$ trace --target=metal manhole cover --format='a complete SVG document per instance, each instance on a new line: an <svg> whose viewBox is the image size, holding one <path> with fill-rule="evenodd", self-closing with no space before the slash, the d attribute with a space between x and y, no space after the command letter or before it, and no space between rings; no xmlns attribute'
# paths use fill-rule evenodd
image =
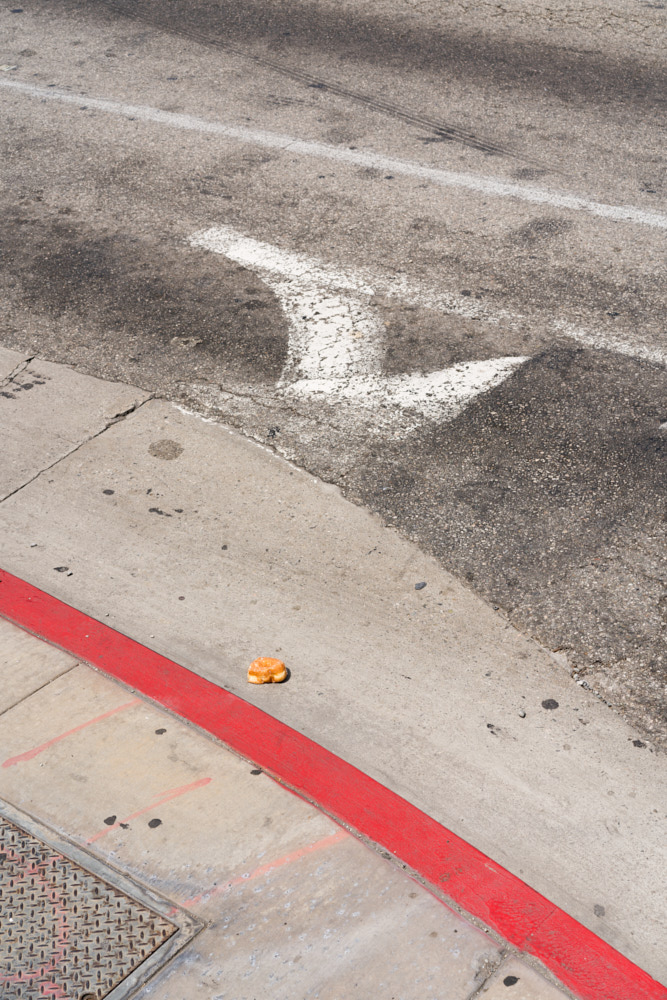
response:
<svg viewBox="0 0 667 1000"><path fill-rule="evenodd" d="M104 997L124 998L151 975L199 928L196 922L186 914L107 867L83 851L58 839L30 818L21 816L5 803L0 803L0 996L5 1000L94 1000Z"/></svg>

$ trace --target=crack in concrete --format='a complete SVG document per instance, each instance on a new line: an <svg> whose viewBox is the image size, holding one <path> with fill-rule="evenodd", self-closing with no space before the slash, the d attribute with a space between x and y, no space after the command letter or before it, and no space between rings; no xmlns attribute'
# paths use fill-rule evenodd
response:
<svg viewBox="0 0 667 1000"><path fill-rule="evenodd" d="M144 399L134 404L126 410L120 412L108 419L105 425L98 431L88 436L47 466L37 472L30 478L0 499L0 503L3 503L20 492L46 472L52 469L65 459L76 453L82 447L103 434L112 426L138 410L146 403L155 398L153 393Z"/></svg>
<svg viewBox="0 0 667 1000"><path fill-rule="evenodd" d="M30 363L37 357L33 355L19 362L15 368L4 378L0 380L0 389L12 382L21 372L25 370Z"/></svg>
<svg viewBox="0 0 667 1000"><path fill-rule="evenodd" d="M66 668L46 681L41 685L17 700L16 702L0 711L0 717L12 711L17 707L27 701L39 692L46 688L56 680L66 675L72 671L77 667L81 665L78 660L70 666ZM4 619L13 624L10 619ZM33 637L37 640L40 637Z"/></svg>
<svg viewBox="0 0 667 1000"><path fill-rule="evenodd" d="M496 962L488 956L483 960L480 972L483 978L465 1000L477 1000L487 988L491 980L507 959L516 956L516 953L508 948L501 948Z"/></svg>

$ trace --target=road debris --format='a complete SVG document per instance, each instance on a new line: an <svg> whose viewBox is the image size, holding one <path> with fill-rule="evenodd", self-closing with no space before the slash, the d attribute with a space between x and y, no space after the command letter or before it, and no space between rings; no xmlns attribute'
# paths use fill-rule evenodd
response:
<svg viewBox="0 0 667 1000"><path fill-rule="evenodd" d="M249 683L255 684L272 683L280 683L287 679L288 674L287 669L284 663L277 659L269 657L260 657L253 661L248 669L247 679Z"/></svg>

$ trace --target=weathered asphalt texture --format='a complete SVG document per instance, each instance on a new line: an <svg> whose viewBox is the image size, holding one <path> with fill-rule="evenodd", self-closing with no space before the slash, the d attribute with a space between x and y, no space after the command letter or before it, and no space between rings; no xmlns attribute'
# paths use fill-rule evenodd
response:
<svg viewBox="0 0 667 1000"><path fill-rule="evenodd" d="M85 11L109 23L132 19L201 43L239 53L298 81L333 88L358 100L373 101L324 76L306 80L304 71L283 58L295 52L318 51L360 64L388 65L400 72L416 70L464 80L470 85L500 89L518 86L526 90L549 91L560 100L613 105L608 111L635 105L654 111L663 100L667 82L666 67L650 57L661 44L651 29L650 10L665 9L648 3L620 5L631 9L643 29L641 42L634 52L626 35L622 51L614 51L604 30L619 14L607 5L588 8L590 37L581 41L581 25L571 24L580 46L563 44L563 38L516 31L517 24L510 24L513 33L490 31L483 4L477 4L477 24L474 10L460 18L460 12L436 3L403 5L387 3L335 3L318 0L282 0L271 4L258 0L240 0L236 3L166 0L48 0L47 8ZM561 33L568 20L558 21L558 10L542 10L538 16L545 26L555 14L556 29ZM268 43L271 54L253 52L250 46L258 42ZM446 138L452 123L434 122ZM414 114L414 121L428 121L428 114ZM473 139L462 130L450 138ZM492 145L479 138L482 148L494 150ZM391 113L383 100L376 105ZM658 29L663 18L653 17ZM485 33L479 29L486 19ZM584 22L586 13L577 12Z"/></svg>
<svg viewBox="0 0 667 1000"><path fill-rule="evenodd" d="M0 198L2 343L105 377L128 381L232 423L330 481L414 538L506 614L517 627L567 655L569 668L658 742L665 739L667 573L665 561L667 370L611 351L584 348L548 327L554 317L665 351L663 234L552 209L427 189L363 171L296 159L3 93L3 192ZM295 3L48 2L3 10L3 61L29 82L257 126L567 190L609 202L659 210L665 175L657 124L664 113L665 69L661 61L658 6L617 3L609 18L601 11L569 18L567 5L536 20L529 4L500 25L481 13L430 5ZM531 362L448 424L423 426L404 441L339 407L280 399L274 388L286 358L287 328L279 304L260 278L222 258L186 246L188 235L219 220L255 237L344 266L365 265L411 277L524 316L495 326L378 301L385 323L385 372L431 371L462 360L509 354L531 354Z"/></svg>

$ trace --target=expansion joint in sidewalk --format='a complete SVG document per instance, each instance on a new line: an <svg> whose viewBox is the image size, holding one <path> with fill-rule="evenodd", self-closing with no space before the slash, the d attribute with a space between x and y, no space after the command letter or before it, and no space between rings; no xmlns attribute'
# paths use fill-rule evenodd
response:
<svg viewBox="0 0 667 1000"><path fill-rule="evenodd" d="M68 451L61 455L53 462L41 469L31 477L0 499L0 503L19 493L45 473L50 471L60 464L63 460L70 457L91 441L101 436L111 427L137 411L156 396L152 393L125 410L121 411L109 418L101 429L83 439Z"/></svg>
<svg viewBox="0 0 667 1000"><path fill-rule="evenodd" d="M477 1000L487 988L491 980L502 966L505 961L514 954L513 950L506 948L502 948L499 952L495 961L488 957L485 960L482 977L471 993L466 998L466 1000Z"/></svg>
<svg viewBox="0 0 667 1000"><path fill-rule="evenodd" d="M68 674L81 664L77 661L51 677L42 684L23 696L13 703L0 710L0 718L30 699L39 692L49 687L52 683Z"/></svg>
<svg viewBox="0 0 667 1000"><path fill-rule="evenodd" d="M15 377L23 371L37 356L33 355L19 362L14 369L3 378L0 378L0 388L1 388L11 383Z"/></svg>

